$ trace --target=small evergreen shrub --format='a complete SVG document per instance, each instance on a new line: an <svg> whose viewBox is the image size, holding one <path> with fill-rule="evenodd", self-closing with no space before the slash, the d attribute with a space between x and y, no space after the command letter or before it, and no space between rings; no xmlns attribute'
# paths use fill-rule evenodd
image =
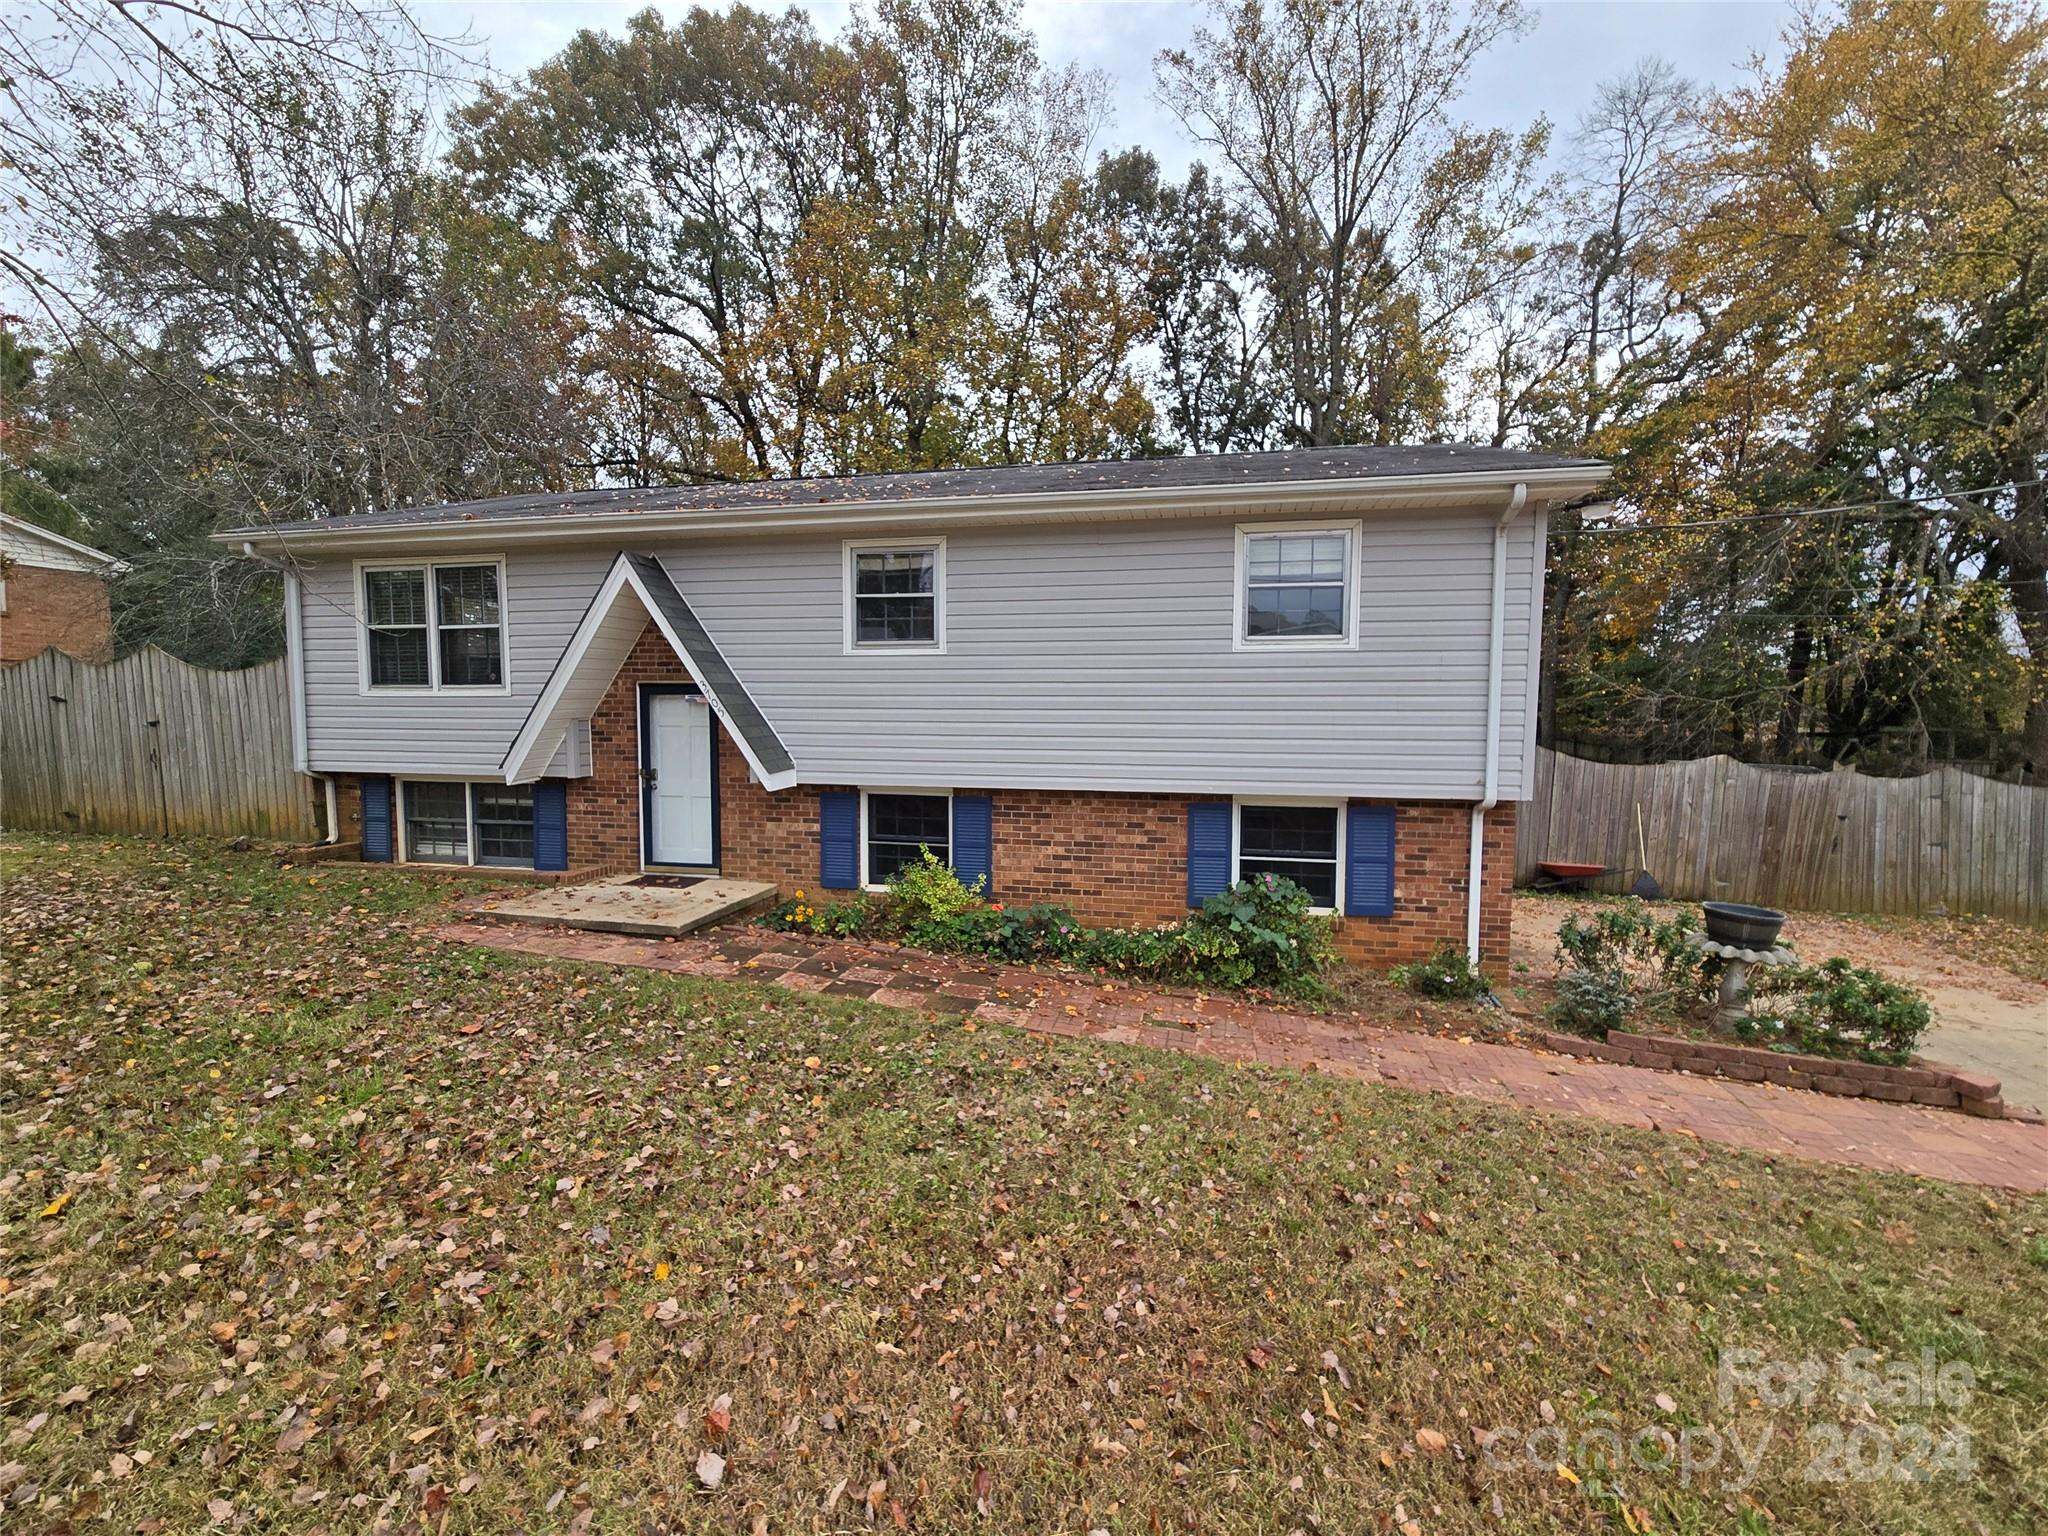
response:
<svg viewBox="0 0 2048 1536"><path fill-rule="evenodd" d="M1753 1023L1777 1034L1773 1043L1781 1048L1804 1053L1898 1064L1908 1060L1931 1021L1928 1005L1916 988L1889 981L1876 972L1836 957L1816 966L1761 968L1752 973Z"/></svg>
<svg viewBox="0 0 2048 1536"><path fill-rule="evenodd" d="M1475 1000L1489 995L1492 989L1489 979L1472 964L1464 947L1441 940L1424 960L1394 967L1386 974L1391 982L1421 996L1445 1000Z"/></svg>
<svg viewBox="0 0 2048 1536"><path fill-rule="evenodd" d="M1548 1011L1548 1018L1561 1029L1597 1040L1605 1039L1610 1030L1622 1028L1638 1008L1638 999L1627 978L1619 970L1578 968L1566 971L1558 980L1556 999Z"/></svg>
<svg viewBox="0 0 2048 1536"><path fill-rule="evenodd" d="M1046 903L1018 909L996 903L970 908L956 915L914 923L905 930L906 943L937 950L970 952L1013 963L1073 958L1087 942L1087 932L1066 908Z"/></svg>
<svg viewBox="0 0 2048 1536"><path fill-rule="evenodd" d="M1558 932L1557 955L1562 968L1619 973L1627 979L1633 991L1651 1006L1666 1005L1683 1010L1713 1000L1722 965L1692 941L1695 924L1683 915L1660 922L1642 900L1631 896L1618 903L1605 904L1583 916L1568 916Z"/></svg>

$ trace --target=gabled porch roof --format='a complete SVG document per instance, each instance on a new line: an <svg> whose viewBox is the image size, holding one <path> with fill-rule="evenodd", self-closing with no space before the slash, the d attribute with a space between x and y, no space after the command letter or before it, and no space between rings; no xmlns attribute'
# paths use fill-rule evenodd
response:
<svg viewBox="0 0 2048 1536"><path fill-rule="evenodd" d="M592 715L649 619L659 630L742 752L759 783L771 791L786 788L797 782L793 758L658 560L643 554L620 554L608 574L503 760L502 769L507 783L529 782L541 776L573 721Z"/></svg>

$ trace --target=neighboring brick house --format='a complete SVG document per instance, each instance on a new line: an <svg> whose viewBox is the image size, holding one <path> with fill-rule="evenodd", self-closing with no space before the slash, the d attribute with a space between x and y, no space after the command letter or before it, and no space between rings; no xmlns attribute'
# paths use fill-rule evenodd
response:
<svg viewBox="0 0 2048 1536"><path fill-rule="evenodd" d="M1336 915L1340 949L1376 964L1414 957L1447 939L1505 961L1515 802L1532 788L1544 533L1549 508L1591 497L1607 474L1599 462L1492 448L1329 449L520 497L244 530L225 537L285 564L300 765L336 780L367 857L443 863L708 871L827 893L873 886L926 846L1005 901L1059 901L1098 923L1164 922L1242 875L1271 870L1299 881Z"/></svg>
<svg viewBox="0 0 2048 1536"><path fill-rule="evenodd" d="M0 665L22 661L52 646L86 662L106 662L113 659L113 640L107 579L127 568L118 559L23 520L0 514Z"/></svg>

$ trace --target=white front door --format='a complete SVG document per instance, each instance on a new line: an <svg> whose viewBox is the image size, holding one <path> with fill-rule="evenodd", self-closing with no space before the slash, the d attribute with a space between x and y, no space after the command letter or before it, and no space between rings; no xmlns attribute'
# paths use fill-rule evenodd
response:
<svg viewBox="0 0 2048 1536"><path fill-rule="evenodd" d="M647 765L654 777L647 803L652 817L647 840L649 863L706 866L716 863L713 793L713 720L710 708L700 694L661 693L650 696L645 718L648 722Z"/></svg>

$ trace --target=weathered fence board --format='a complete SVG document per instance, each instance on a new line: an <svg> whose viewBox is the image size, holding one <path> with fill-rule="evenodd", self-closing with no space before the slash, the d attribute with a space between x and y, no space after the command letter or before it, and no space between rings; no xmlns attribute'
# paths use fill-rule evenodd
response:
<svg viewBox="0 0 2048 1536"><path fill-rule="evenodd" d="M1849 770L1815 773L1751 766L1724 756L1651 765L1599 764L1539 749L1531 800L1519 808L1517 878L1529 882L1540 859L1595 861L1629 871L1644 863L1671 895L1682 898L1750 900L1790 908L1897 913L1983 913L2048 924L2048 788L2007 784L1948 766L1910 780L1871 778ZM1646 860L1638 854L1637 817L1640 809Z"/></svg>
<svg viewBox="0 0 2048 1536"><path fill-rule="evenodd" d="M315 830L309 781L292 768L289 682L283 660L233 673L203 670L153 648L110 664L93 666L51 649L0 672L0 825L22 829L167 835L189 833L299 838Z"/></svg>

